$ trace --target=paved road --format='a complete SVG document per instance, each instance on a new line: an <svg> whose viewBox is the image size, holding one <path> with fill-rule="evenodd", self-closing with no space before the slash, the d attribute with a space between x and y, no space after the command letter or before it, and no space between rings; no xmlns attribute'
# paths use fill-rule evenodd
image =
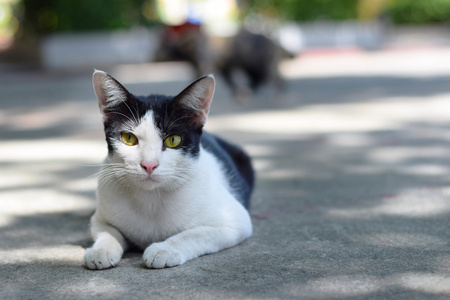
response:
<svg viewBox="0 0 450 300"><path fill-rule="evenodd" d="M30 73L10 73L0 75L0 167L0 299L7 299L276 299L447 299L450 295L450 48L430 48L425 49L368 53L310 54L282 66L287 89L280 95L267 88L249 104L242 106L231 100L220 78L208 129L241 144L252 154L258 174L252 209L254 235L240 246L190 261L180 267L161 270L144 269L140 252L127 253L117 268L104 271L89 271L82 267L83 249L91 244L87 225L95 206L95 178L91 176L106 153L101 124L90 80L90 72L73 75ZM177 93L189 80L189 72L182 64L165 66L155 65L115 67L108 70L136 93Z"/></svg>

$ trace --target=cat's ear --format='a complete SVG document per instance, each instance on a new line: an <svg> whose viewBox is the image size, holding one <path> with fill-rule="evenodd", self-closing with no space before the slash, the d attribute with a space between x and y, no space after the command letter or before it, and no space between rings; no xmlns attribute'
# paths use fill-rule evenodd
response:
<svg viewBox="0 0 450 300"><path fill-rule="evenodd" d="M179 104L184 107L194 111L195 113L195 120L193 120L197 126L202 126L206 123L215 89L215 81L214 76L211 74L200 78L194 82L185 89L176 97Z"/></svg>
<svg viewBox="0 0 450 300"><path fill-rule="evenodd" d="M129 93L120 83L111 76L103 71L95 70L93 76L93 84L94 90L98 100L99 107L102 113L106 107L112 107L122 102L127 100Z"/></svg>

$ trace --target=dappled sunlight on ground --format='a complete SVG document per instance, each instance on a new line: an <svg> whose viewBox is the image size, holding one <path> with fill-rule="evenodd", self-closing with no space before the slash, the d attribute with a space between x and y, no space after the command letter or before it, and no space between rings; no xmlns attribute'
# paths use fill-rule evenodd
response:
<svg viewBox="0 0 450 300"><path fill-rule="evenodd" d="M22 189L18 191L11 191L2 193L3 200L4 208L2 210L2 214L18 216L22 216L47 213L62 213L76 211L84 211L93 209L93 203L85 196L81 195L75 195L67 194L54 188L34 188L30 189Z"/></svg>
<svg viewBox="0 0 450 300"><path fill-rule="evenodd" d="M322 278L310 281L305 284L293 284L279 288L283 291L288 290L287 294L292 297L299 297L311 299L336 298L340 298L347 299L351 297L372 296L381 292L381 297L385 298L395 297L394 294L399 294L399 290L408 289L424 293L423 297L427 298L426 294L445 296L450 296L450 277L443 275L431 275L424 273L407 272L393 275L382 279L372 276L339 276ZM382 294L386 290L390 290L393 292Z"/></svg>
<svg viewBox="0 0 450 300"><path fill-rule="evenodd" d="M284 135L353 132L363 132L400 129L406 126L411 122L428 122L440 124L446 121L449 115L445 112L450 111L450 94L444 94L428 98L426 102L419 99L409 98L374 99L373 101L364 103L334 103L304 107L292 108L285 110L268 111L212 117L207 126L213 131L218 130L234 130L238 131Z"/></svg>
<svg viewBox="0 0 450 300"><path fill-rule="evenodd" d="M6 263L20 263L25 265L29 264L42 263L44 262L51 265L73 265L77 266L84 253L83 249L74 245L65 245L63 246L44 246L40 247L40 251L38 253L33 247L17 249L0 250L0 255Z"/></svg>
<svg viewBox="0 0 450 300"><path fill-rule="evenodd" d="M446 240L433 236L424 234L408 233L397 232L393 233L383 233L367 234L356 236L351 237L352 240L356 242L376 246L380 246L400 248L420 248L430 250L444 246L448 243Z"/></svg>
<svg viewBox="0 0 450 300"><path fill-rule="evenodd" d="M46 162L50 164L56 161L69 162L101 163L106 154L106 147L102 141L65 140L61 139L46 139L38 142L32 141L20 141L1 142L0 155L0 163L19 163ZM45 168L45 163L41 164ZM56 166L48 166L52 168Z"/></svg>
<svg viewBox="0 0 450 300"><path fill-rule="evenodd" d="M24 140L0 142L0 196L2 207L0 211L0 228L13 225L17 218L42 214L61 214L75 212L90 214L94 208L93 194L96 188L96 180L95 175L106 151L105 146L101 143L91 141L81 140L48 139L39 141L33 140ZM74 173L78 169L78 174Z"/></svg>
<svg viewBox="0 0 450 300"><path fill-rule="evenodd" d="M326 212L331 217L335 217L349 219L361 219L374 218L385 215L409 217L412 218L426 218L438 216L447 216L450 212L450 196L447 189L439 190L433 189L429 190L423 189L415 189L399 192L398 194L388 195L383 197L368 207L357 207L342 209L331 209Z"/></svg>
<svg viewBox="0 0 450 300"><path fill-rule="evenodd" d="M332 277L328 277L312 280L302 284L291 284L283 286L279 289L285 291L290 297L303 297L312 299L335 298L347 298L367 295L382 290L383 286L378 278L371 276L334 276Z"/></svg>

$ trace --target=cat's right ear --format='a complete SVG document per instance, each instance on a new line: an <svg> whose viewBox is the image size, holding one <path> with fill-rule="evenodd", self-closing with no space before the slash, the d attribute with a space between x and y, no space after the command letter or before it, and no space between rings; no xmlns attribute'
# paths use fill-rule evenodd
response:
<svg viewBox="0 0 450 300"><path fill-rule="evenodd" d="M111 76L105 72L99 70L95 70L93 76L93 85L95 93L97 97L100 110L103 114L105 107L113 107L118 104L122 102L127 100L129 93L120 83Z"/></svg>
<svg viewBox="0 0 450 300"><path fill-rule="evenodd" d="M196 125L201 127L205 124L207 120L212 99L214 94L215 88L215 81L214 77L211 73L210 75L204 76L200 78L195 81L180 93L176 98L182 106L190 109L195 112L195 117L193 121Z"/></svg>

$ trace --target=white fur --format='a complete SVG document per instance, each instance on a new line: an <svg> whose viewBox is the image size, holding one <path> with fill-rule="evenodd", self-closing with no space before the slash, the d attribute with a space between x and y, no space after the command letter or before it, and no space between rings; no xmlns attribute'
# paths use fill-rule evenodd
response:
<svg viewBox="0 0 450 300"><path fill-rule="evenodd" d="M168 148L162 152L162 140L157 129L154 125L152 113L148 113L133 131L140 142L134 146L128 146L118 141L116 154L112 157L107 158L100 174L99 184L97 192L97 209L92 219L91 231L95 242L92 248L87 249L84 258L86 266L90 269L101 269L113 267L118 264L129 241L145 249L143 257L146 266L150 268L159 268L176 266L201 255L215 252L236 245L251 235L252 227L248 212L235 198L231 193L219 161L205 149L201 148L199 158L195 159L182 155L179 150ZM144 161L160 164L150 176L139 166Z"/></svg>

